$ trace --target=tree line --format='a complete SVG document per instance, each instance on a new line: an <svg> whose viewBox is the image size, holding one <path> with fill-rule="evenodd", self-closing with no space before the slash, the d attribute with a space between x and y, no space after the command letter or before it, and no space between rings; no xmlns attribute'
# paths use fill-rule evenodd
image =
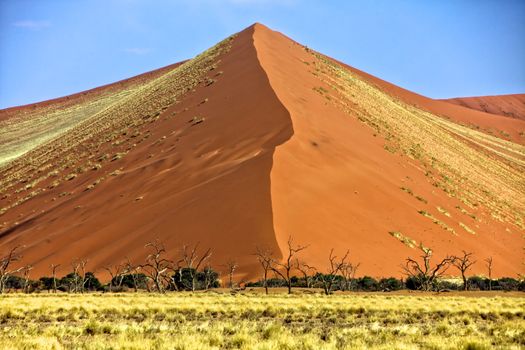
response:
<svg viewBox="0 0 525 350"><path fill-rule="evenodd" d="M459 290L518 290L525 291L524 277L492 279L493 259L489 257L483 261L487 270L487 277L469 276L469 271L476 261L473 253L464 251L459 255L449 255L438 261L432 263L433 251L422 244L417 248L421 254L417 257L407 257L401 268L405 278L399 279L392 277L377 280L370 276L356 277L360 262L351 262L349 249L343 255L336 255L333 248L329 252L325 268L320 270L301 259L301 254L309 246L296 244L289 236L283 258L278 258L272 250L257 246L253 255L260 265L261 271L261 279L255 282L236 282L235 273L239 266L236 260L228 259L222 267L226 272L223 276L222 287L227 287L233 290L251 287L262 287L267 295L269 288L285 287L290 294L293 287L322 289L325 294L329 295L336 291L388 291L404 289L435 291L452 289ZM0 293L10 290L20 290L28 293L38 291L81 293L92 291L118 292L131 290L164 293L168 291L195 291L221 287L221 279L218 272L212 268L210 260L212 253L212 248L201 248L199 244L181 246L176 259L171 259L163 243L158 239L145 244L148 254L143 263L135 264L127 257L119 264L105 266L104 270L110 277L109 283L103 284L99 281L94 272L88 270L88 259L74 259L68 267L55 264L50 265L51 275L32 280L29 276L34 267L30 265L12 268L23 259L20 253L22 246L15 246L0 258ZM451 268L455 268L463 280L461 286L444 278L445 274ZM56 272L67 267L70 272L59 278Z"/></svg>

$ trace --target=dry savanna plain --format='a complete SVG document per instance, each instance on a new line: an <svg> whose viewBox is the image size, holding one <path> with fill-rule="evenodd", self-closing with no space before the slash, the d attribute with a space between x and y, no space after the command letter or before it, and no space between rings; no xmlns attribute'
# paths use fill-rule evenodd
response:
<svg viewBox="0 0 525 350"><path fill-rule="evenodd" d="M501 295L476 293L454 295L415 293L411 294L363 293L325 295L300 291L290 295L277 291L268 295L253 291L234 293L221 291L208 293L147 294L141 293L107 294L48 294L34 295L14 294L2 296L0 300L0 348L5 349L286 349L521 349L525 346L525 299L518 294Z"/></svg>

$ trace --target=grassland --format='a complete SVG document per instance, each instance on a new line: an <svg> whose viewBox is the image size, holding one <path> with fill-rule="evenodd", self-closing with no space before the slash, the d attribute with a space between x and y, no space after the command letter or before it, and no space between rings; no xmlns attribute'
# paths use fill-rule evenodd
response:
<svg viewBox="0 0 525 350"><path fill-rule="evenodd" d="M298 294L294 295L276 294L265 295L250 293L234 294L213 292L197 294L183 293L162 295L148 294L111 294L59 295L49 294L31 295L13 294L0 297L0 348L5 349L121 349L228 349L232 348L251 349L395 349L519 349L525 347L525 299L521 297L487 296L482 297L456 296L437 296L426 294L404 295L376 294L360 294L324 296L319 294Z"/></svg>

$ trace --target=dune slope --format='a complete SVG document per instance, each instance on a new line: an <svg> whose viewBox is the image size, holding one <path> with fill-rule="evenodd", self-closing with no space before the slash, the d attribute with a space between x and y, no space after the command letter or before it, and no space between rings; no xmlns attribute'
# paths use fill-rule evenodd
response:
<svg viewBox="0 0 525 350"><path fill-rule="evenodd" d="M376 275L399 275L399 265L407 255L414 254L414 246L421 242L435 250L437 255L458 254L462 249L475 252L478 257L494 256L502 265L499 273L513 274L522 270L523 254L522 227L515 225L515 219L521 224L520 210L524 208L522 173L523 147L516 145L508 166L492 159L493 148L472 147L471 141L487 137L486 143L496 143L500 140L461 126L408 104L396 94L389 95L354 70L347 71L331 60L309 50L285 37L262 26L256 26L255 41L260 60L278 97L290 112L294 129L292 138L276 149L271 177L275 228L281 250L285 250L287 238L290 234L301 244L311 244L302 257L314 266L325 266L330 249L334 248L341 254L349 248L354 263L361 263L361 273ZM501 214L508 215L509 223L490 216L508 205L504 201L511 198L513 210ZM506 198L498 194L481 198L479 192L508 190ZM477 172L489 174L488 179L475 176ZM475 271L484 272L480 263ZM464 187L477 194L472 197ZM484 183L479 186L468 178Z"/></svg>
<svg viewBox="0 0 525 350"><path fill-rule="evenodd" d="M522 120L525 120L525 94L513 94L509 95L488 96L470 97L466 97L454 98L442 100L443 101L451 103L472 109L492 114L499 115Z"/></svg>
<svg viewBox="0 0 525 350"><path fill-rule="evenodd" d="M287 112L276 98L257 60L251 33L251 28L223 44L220 53L202 64L189 62L141 88L140 94L129 99L119 99L117 105L106 111L107 118L135 112L138 116L101 131L91 126L99 124L106 126L103 115L43 147L41 152L30 152L4 169L3 192L9 195L1 200L4 207L2 245L24 244L24 260L34 265L36 274L48 273L50 263L67 264L78 256L89 260L90 269L100 269L128 257L133 261L142 261L148 252L144 247L147 242L157 238L163 241L173 256L183 244L200 244L202 248L213 247L215 261L222 263L225 257L235 257L246 271L254 271L256 262L251 255L255 250L255 241L276 249L273 229L269 179L274 147L288 138L291 133L291 125ZM76 156L80 158L56 165L48 158L49 150L65 158ZM34 164L42 164L38 171L25 171ZM152 102L152 106L143 106L145 101ZM139 104L144 111L134 110Z"/></svg>

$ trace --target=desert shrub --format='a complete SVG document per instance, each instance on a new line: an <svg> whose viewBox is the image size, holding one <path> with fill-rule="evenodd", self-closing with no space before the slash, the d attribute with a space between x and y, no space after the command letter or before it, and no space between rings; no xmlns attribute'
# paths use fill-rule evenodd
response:
<svg viewBox="0 0 525 350"><path fill-rule="evenodd" d="M513 278L508 277L504 277L494 281L493 284L493 289L497 289L507 291L519 290L520 285L520 281L517 280Z"/></svg>
<svg viewBox="0 0 525 350"><path fill-rule="evenodd" d="M126 274L121 277L122 279L121 286L124 287L131 289L134 288L134 281L136 281L137 287L139 289L147 289L147 282L148 280L146 275L142 273L137 273L139 274ZM117 285L116 280L114 284L112 280L113 285Z"/></svg>
<svg viewBox="0 0 525 350"><path fill-rule="evenodd" d="M64 292L71 292L76 290L79 282L82 279L81 276L77 274L72 272L61 278L57 283L58 287L57 289Z"/></svg>
<svg viewBox="0 0 525 350"><path fill-rule="evenodd" d="M485 290L489 290L489 279L478 276L473 276L468 278L468 283L470 291L471 290L481 290L481 291Z"/></svg>
<svg viewBox="0 0 525 350"><path fill-rule="evenodd" d="M286 282L284 280L277 278L270 278L272 279L268 279L267 282L268 287L284 287L286 286Z"/></svg>
<svg viewBox="0 0 525 350"><path fill-rule="evenodd" d="M458 282L447 280L436 280L433 285L433 289L436 290L458 290L462 289L462 285L457 283Z"/></svg>
<svg viewBox="0 0 525 350"><path fill-rule="evenodd" d="M23 289L25 285L25 280L22 278L18 276L10 275L7 279L5 283L5 288L8 289L18 290L19 289Z"/></svg>
<svg viewBox="0 0 525 350"><path fill-rule="evenodd" d="M333 284L332 289L333 291L338 290L342 290L345 282L342 276L338 275L335 276L333 275L318 273L316 273L313 279L313 284L312 282L313 287L322 289L323 287L323 281L325 282L330 281L333 277Z"/></svg>
<svg viewBox="0 0 525 350"><path fill-rule="evenodd" d="M405 287L410 290L420 290L422 287L421 278L414 276L409 276L405 281Z"/></svg>
<svg viewBox="0 0 525 350"><path fill-rule="evenodd" d="M53 278L51 277L42 277L39 279L40 283L40 287L42 290L46 290L49 291L53 289ZM58 281L57 282L58 284Z"/></svg>
<svg viewBox="0 0 525 350"><path fill-rule="evenodd" d="M173 282L178 290L192 290L192 276L196 276L195 287L196 290L203 290L209 288L216 288L220 286L219 280L219 276L217 272L210 268L206 268L202 271L197 271L194 269L187 268L183 268L178 270L172 277Z"/></svg>
<svg viewBox="0 0 525 350"><path fill-rule="evenodd" d="M379 287L378 281L373 278L369 276L366 276L356 279L356 283L357 287L359 290L368 291L376 291L380 288Z"/></svg>
<svg viewBox="0 0 525 350"><path fill-rule="evenodd" d="M20 277L20 276L11 275L7 277L5 284L5 289L10 290L22 290L26 288L27 287L27 291L32 292L41 288L41 284L40 281L28 280L26 282L25 278ZM27 282L27 286L26 285Z"/></svg>
<svg viewBox="0 0 525 350"><path fill-rule="evenodd" d="M91 291L101 290L102 289L102 285L98 279L94 274L93 272L86 272L85 276L84 285L85 289Z"/></svg>
<svg viewBox="0 0 525 350"><path fill-rule="evenodd" d="M303 284L304 283L300 283L303 279L300 278L296 276L292 276L290 279L292 284L292 286L299 286Z"/></svg>
<svg viewBox="0 0 525 350"><path fill-rule="evenodd" d="M382 290L390 290L388 291L396 290L400 290L404 288L404 284L402 280L397 279L393 277L389 277L391 278L384 278L379 281L379 288Z"/></svg>

